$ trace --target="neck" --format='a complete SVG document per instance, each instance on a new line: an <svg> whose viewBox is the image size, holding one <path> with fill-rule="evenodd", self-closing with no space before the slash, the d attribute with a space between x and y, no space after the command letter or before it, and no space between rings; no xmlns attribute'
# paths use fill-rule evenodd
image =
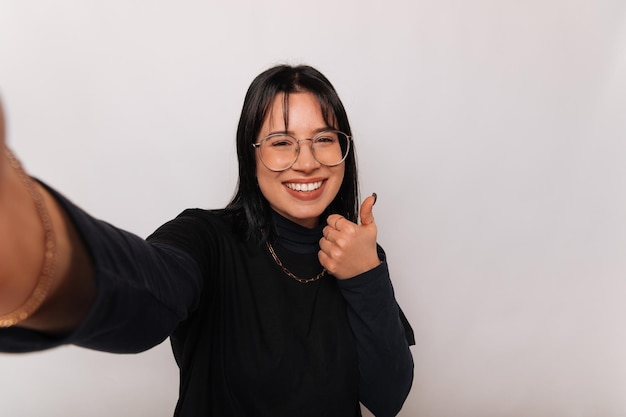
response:
<svg viewBox="0 0 626 417"><path fill-rule="evenodd" d="M319 225L313 228L307 228L297 224L287 219L273 211L273 218L278 238L276 243L289 250L298 253L316 253L319 249L319 241L322 236L323 225Z"/></svg>

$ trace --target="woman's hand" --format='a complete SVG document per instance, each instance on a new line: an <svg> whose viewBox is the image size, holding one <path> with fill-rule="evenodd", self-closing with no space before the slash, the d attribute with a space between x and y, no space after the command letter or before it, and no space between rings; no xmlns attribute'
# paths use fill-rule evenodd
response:
<svg viewBox="0 0 626 417"><path fill-rule="evenodd" d="M376 244L377 230L372 211L377 196L373 194L364 200L361 206L361 224L357 225L339 214L331 214L327 220L327 225L323 230L324 237L320 240L320 251L318 255L321 264L333 275L339 279L348 279L373 269L381 263L378 257Z"/></svg>

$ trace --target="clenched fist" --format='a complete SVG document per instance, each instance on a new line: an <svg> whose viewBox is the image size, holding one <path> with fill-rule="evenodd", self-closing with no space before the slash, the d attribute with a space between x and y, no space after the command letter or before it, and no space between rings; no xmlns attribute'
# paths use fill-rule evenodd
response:
<svg viewBox="0 0 626 417"><path fill-rule="evenodd" d="M372 211L377 196L373 194L364 200L361 206L361 219L360 224L355 224L339 214L331 214L327 220L327 225L323 230L323 237L320 241L320 249L318 256L321 264L333 275L339 279L348 279L373 269L380 264L377 252L376 240L377 236L377 229Z"/></svg>

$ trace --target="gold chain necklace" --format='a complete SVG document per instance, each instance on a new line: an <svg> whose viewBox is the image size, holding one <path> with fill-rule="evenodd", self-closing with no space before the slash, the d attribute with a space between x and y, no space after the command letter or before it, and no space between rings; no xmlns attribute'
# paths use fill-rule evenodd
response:
<svg viewBox="0 0 626 417"><path fill-rule="evenodd" d="M306 279L298 277L285 267L280 260L275 252L275 251L269 240L266 240L266 244L270 253L272 257L276 263L283 271L286 275L300 283L305 284L317 281L324 276L327 272L325 268L319 273L314 277Z"/></svg>

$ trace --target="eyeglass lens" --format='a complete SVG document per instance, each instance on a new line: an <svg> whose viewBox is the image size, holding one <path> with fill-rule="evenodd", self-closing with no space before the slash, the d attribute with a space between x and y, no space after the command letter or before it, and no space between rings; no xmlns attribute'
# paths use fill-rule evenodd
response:
<svg viewBox="0 0 626 417"><path fill-rule="evenodd" d="M343 133L338 131L326 131L320 133L313 138L298 140L289 135L281 134L270 135L261 141L259 149L262 162L271 170L285 170L292 166L297 160L301 146L300 142L307 141L311 142L311 150L314 157L318 162L324 165L331 166L340 164L345 158L349 150L349 137Z"/></svg>

